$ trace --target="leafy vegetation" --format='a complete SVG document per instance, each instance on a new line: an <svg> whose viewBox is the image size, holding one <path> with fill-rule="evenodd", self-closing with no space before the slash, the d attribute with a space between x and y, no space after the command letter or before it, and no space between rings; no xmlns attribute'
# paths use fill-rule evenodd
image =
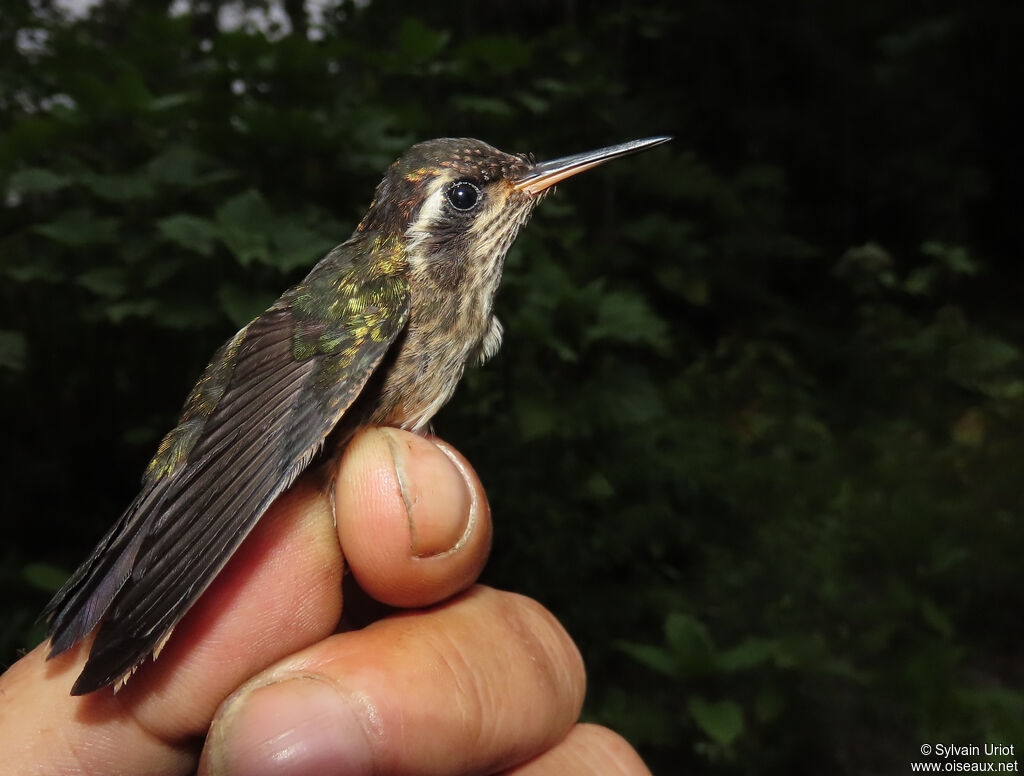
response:
<svg viewBox="0 0 1024 776"><path fill-rule="evenodd" d="M491 497L498 531L486 581L539 598L579 640L591 674L586 715L624 732L657 771L866 773L902 770L923 741L1024 742L1021 658L1024 383L1019 263L1010 252L1012 215L1019 213L1020 142L1004 106L1016 58L1011 11L943 2L909 10L889 4L577 3L330 4L319 23L218 25L222 7L260 11L261 3L193 3L194 12L170 16L154 4L107 1L83 18L66 19L48 3L7 4L0 18L0 278L6 534L0 572L5 590L0 643L7 660L42 637L33 620L46 598L133 494L136 477L212 350L352 230L385 166L416 139L462 134L547 157L663 132L677 135L674 144L586 175L547 200L511 251L498 309L509 333L499 358L469 375L436 427L477 466Z"/></svg>

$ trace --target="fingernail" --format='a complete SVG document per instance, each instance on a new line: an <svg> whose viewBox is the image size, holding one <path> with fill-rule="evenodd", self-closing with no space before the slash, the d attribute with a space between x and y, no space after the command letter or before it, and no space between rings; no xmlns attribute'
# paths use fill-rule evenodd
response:
<svg viewBox="0 0 1024 776"><path fill-rule="evenodd" d="M333 684L321 678L300 677L282 681L247 692L236 698L214 722L209 735L203 765L218 776L241 774L248 776L286 776L290 774L333 773L372 773L372 758L368 735L348 700Z"/></svg>
<svg viewBox="0 0 1024 776"><path fill-rule="evenodd" d="M476 515L475 490L470 484L469 477L456 457L443 446L424 438L381 427L378 431L386 438L394 465L397 480L407 516L410 534L410 546L414 557L425 558L440 556L457 550L472 530Z"/></svg>

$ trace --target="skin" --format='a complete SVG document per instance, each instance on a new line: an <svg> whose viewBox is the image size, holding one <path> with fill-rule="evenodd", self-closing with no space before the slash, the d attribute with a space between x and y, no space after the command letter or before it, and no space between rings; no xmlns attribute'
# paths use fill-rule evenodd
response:
<svg viewBox="0 0 1024 776"><path fill-rule="evenodd" d="M586 685L580 654L565 631L549 612L531 599L473 584L485 563L491 537L490 516L482 486L466 460L444 443L393 429L369 429L356 436L337 468L334 491L335 512L315 472L306 475L274 504L217 580L184 619L155 664L147 662L117 696L107 689L78 698L67 694L86 658L88 642L49 662L42 644L0 676L0 750L11 773L32 774L199 774L384 773L645 774L649 771L628 744L609 729L577 722ZM399 611L358 630L334 633L342 610L342 570L345 562L364 591Z"/></svg>

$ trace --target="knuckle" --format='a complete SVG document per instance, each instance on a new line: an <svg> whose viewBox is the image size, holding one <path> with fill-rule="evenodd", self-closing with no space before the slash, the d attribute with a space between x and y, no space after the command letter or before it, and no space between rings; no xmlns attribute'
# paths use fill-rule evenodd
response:
<svg viewBox="0 0 1024 776"><path fill-rule="evenodd" d="M567 632L550 611L534 600L518 594L504 593L501 607L501 615L510 637L517 647L524 652L537 680L550 692L562 697L569 696L572 701L570 705L577 716L582 705L586 681L583 659L578 649Z"/></svg>

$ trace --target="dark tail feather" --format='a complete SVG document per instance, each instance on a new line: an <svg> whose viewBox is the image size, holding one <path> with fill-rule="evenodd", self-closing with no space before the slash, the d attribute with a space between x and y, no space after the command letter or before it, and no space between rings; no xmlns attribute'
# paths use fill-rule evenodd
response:
<svg viewBox="0 0 1024 776"><path fill-rule="evenodd" d="M87 561L83 563L41 612L40 619L50 623L49 631L51 646L48 658L52 658L66 651L92 631L109 608L129 577L144 536L141 532L135 536L118 552L115 546L123 537L116 536L128 521L124 517L104 539Z"/></svg>
<svg viewBox="0 0 1024 776"><path fill-rule="evenodd" d="M153 648L150 639L127 638L120 634L114 639L104 638L104 629L101 628L94 643L88 660L72 688L71 695L78 696L87 694L111 684L115 684L115 690L119 688L142 662L140 655L144 656Z"/></svg>

